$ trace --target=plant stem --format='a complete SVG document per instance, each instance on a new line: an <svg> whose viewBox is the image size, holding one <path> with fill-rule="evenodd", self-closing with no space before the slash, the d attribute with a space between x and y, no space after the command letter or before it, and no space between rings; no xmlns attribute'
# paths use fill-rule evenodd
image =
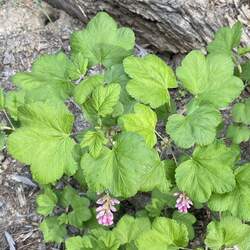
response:
<svg viewBox="0 0 250 250"><path fill-rule="evenodd" d="M173 151L171 147L171 154L173 158L176 165L178 165L178 163Z"/></svg>
<svg viewBox="0 0 250 250"><path fill-rule="evenodd" d="M167 145L171 144L172 140L170 139L165 138L163 137L155 130L156 135L164 142L165 146L169 146ZM172 149L173 148L170 148L171 154L176 165L177 165L177 160Z"/></svg>
<svg viewBox="0 0 250 250"><path fill-rule="evenodd" d="M73 132L69 135L71 136L75 136L80 134L84 131L79 131L77 132Z"/></svg>
<svg viewBox="0 0 250 250"><path fill-rule="evenodd" d="M157 135L158 136L165 142L166 140L166 138L162 137L155 129L155 132Z"/></svg>
<svg viewBox="0 0 250 250"><path fill-rule="evenodd" d="M219 212L219 219L221 220L222 215L220 210Z"/></svg>
<svg viewBox="0 0 250 250"><path fill-rule="evenodd" d="M8 126L2 126L1 128L0 126L0 130L12 130L13 132L13 128Z"/></svg>
<svg viewBox="0 0 250 250"><path fill-rule="evenodd" d="M232 57L234 62L238 69L240 74L242 73L242 69L240 63L239 64L237 60L233 55Z"/></svg>
<svg viewBox="0 0 250 250"><path fill-rule="evenodd" d="M15 130L15 128L12 122L11 121L11 120L8 115L5 109L2 110L5 117L12 129L13 130Z"/></svg>
<svg viewBox="0 0 250 250"><path fill-rule="evenodd" d="M243 55L250 52L250 47L239 47L238 49L238 53L239 55Z"/></svg>

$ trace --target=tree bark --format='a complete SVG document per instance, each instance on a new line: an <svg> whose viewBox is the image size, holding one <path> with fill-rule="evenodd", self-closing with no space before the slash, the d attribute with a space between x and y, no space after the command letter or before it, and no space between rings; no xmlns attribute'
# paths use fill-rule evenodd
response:
<svg viewBox="0 0 250 250"><path fill-rule="evenodd" d="M195 48L203 48L213 37L215 32L221 26L231 25L239 19L244 25L243 43L250 43L250 0L63 0L45 0L53 6L64 10L70 14L75 16L85 23L99 11L105 11L110 14L123 25L131 27L136 33L139 43L145 46L150 45L160 52L167 51L175 53L185 53Z"/></svg>

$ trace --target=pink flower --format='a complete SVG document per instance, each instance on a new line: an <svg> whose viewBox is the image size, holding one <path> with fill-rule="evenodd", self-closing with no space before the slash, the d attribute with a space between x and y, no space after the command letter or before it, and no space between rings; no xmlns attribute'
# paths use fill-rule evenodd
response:
<svg viewBox="0 0 250 250"><path fill-rule="evenodd" d="M183 213L187 213L189 208L191 208L191 204L192 206L193 204L190 198L183 192L177 192L179 193L175 193L174 196L178 196L178 197L176 201L176 208L177 208L179 212Z"/></svg>
<svg viewBox="0 0 250 250"><path fill-rule="evenodd" d="M121 202L118 200L110 197L109 194L105 194L103 197L99 198L96 202L99 205L96 209L97 214L96 217L98 221L98 223L105 226L109 226L113 224L113 212L117 212L116 211L115 205L119 204Z"/></svg>

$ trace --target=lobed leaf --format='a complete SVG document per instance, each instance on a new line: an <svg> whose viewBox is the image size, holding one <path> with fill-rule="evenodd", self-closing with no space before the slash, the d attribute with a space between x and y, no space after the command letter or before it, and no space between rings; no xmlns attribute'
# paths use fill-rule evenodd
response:
<svg viewBox="0 0 250 250"><path fill-rule="evenodd" d="M176 170L176 182L179 189L185 192L195 201L202 203L207 201L210 197L213 192L218 193L225 193L230 191L234 189L235 185L235 180L232 169L236 158L236 154L234 153L232 149L228 148L222 143L214 143L204 147L197 147L194 151L193 156L189 160L182 162Z"/></svg>
<svg viewBox="0 0 250 250"><path fill-rule="evenodd" d="M240 78L234 76L234 64L229 56L222 54L211 54L206 57L199 51L194 50L187 55L182 62L181 66L177 68L176 73L178 77L182 82L185 88L192 94L193 94L200 103L209 103L213 105L217 108L224 108L236 98L239 96L244 87L243 83Z"/></svg>
<svg viewBox="0 0 250 250"><path fill-rule="evenodd" d="M71 38L71 46L73 53L82 53L88 60L90 66L101 64L107 67L117 64L121 63L126 56L131 55L135 42L135 38L134 34L132 30L128 28L118 28L116 22L107 13L103 12L99 12L95 17L91 19L86 28L82 31L74 32Z"/></svg>
<svg viewBox="0 0 250 250"><path fill-rule="evenodd" d="M78 54L73 54L70 61L68 66L67 69L68 74L70 79L73 80L77 80L83 77L87 71L88 61L84 56L82 53L76 53Z"/></svg>
<svg viewBox="0 0 250 250"><path fill-rule="evenodd" d="M36 200L37 204L37 213L38 213L42 215L46 216L52 213L54 208L56 205L58 200L56 195L50 188L46 188L44 192L44 193L39 195Z"/></svg>
<svg viewBox="0 0 250 250"><path fill-rule="evenodd" d="M235 188L229 192L228 192L224 194L213 194L210 199L208 203L209 206L212 210L217 211L229 211L232 215L244 220L250 220L250 186L249 182L250 174L250 165L249 163L244 165L237 168L234 173L235 174L236 184Z"/></svg>
<svg viewBox="0 0 250 250"><path fill-rule="evenodd" d="M241 79L243 80L250 81L250 60L248 60L248 61L244 63L241 65L242 71L240 74Z"/></svg>
<svg viewBox="0 0 250 250"><path fill-rule="evenodd" d="M54 242L59 243L63 242L67 234L67 232L65 226L58 223L57 217L47 217L47 218L43 220L39 227L43 234L45 242Z"/></svg>
<svg viewBox="0 0 250 250"><path fill-rule="evenodd" d="M119 65L114 65L109 69L105 72L105 82L109 83L116 82L120 84L121 88L120 98L120 102L122 103L124 111L122 112L125 113L129 113L133 111L133 108L136 103L136 102L128 93L126 89L127 82L129 81L129 78L125 72L122 64L117 64Z"/></svg>
<svg viewBox="0 0 250 250"><path fill-rule="evenodd" d="M194 230L193 225L196 221L196 220L195 216L189 213L181 213L177 211L174 211L172 218L177 221L177 222L182 223L187 227L189 238L191 240L195 237L195 233Z"/></svg>
<svg viewBox="0 0 250 250"><path fill-rule="evenodd" d="M89 149L90 154L95 158L99 156L103 147L103 145L107 143L107 139L105 137L104 133L100 130L96 130L94 131L87 131L84 135L83 139L80 144L82 148L83 147L88 147Z"/></svg>
<svg viewBox="0 0 250 250"><path fill-rule="evenodd" d="M112 113L113 109L117 103L119 99L120 91L120 86L117 84L110 84L106 86L98 86L97 89L96 87L92 93L92 103L91 103L93 107L96 111L98 115L103 117L107 115Z"/></svg>
<svg viewBox="0 0 250 250"><path fill-rule="evenodd" d="M151 217L155 217L160 216L163 209L168 206L169 207L174 208L175 206L176 200L172 193L163 193L158 190L159 189L154 189L151 194L151 201L145 207L146 211L147 211L149 216Z"/></svg>
<svg viewBox="0 0 250 250"><path fill-rule="evenodd" d="M71 237L66 240L65 242L66 248L66 250L82 250L93 249L92 246L91 240L87 237L86 237L74 236L76 237Z"/></svg>
<svg viewBox="0 0 250 250"><path fill-rule="evenodd" d="M73 156L73 152L75 143L70 137L74 119L73 116L66 108L63 104L54 104L37 102L27 105L22 106L19 110L19 116L22 126L9 136L8 141L8 149L12 156L24 163L31 165L31 171L34 179L38 181L41 184L45 184L52 183L62 177L64 173L69 175L73 175L77 168L77 164Z"/></svg>
<svg viewBox="0 0 250 250"><path fill-rule="evenodd" d="M239 46L242 33L242 25L240 22L236 22L232 27L225 27L221 28L216 32L214 40L208 45L208 52L212 53L221 54L226 54L231 56L232 54L232 49L238 46Z"/></svg>
<svg viewBox="0 0 250 250"><path fill-rule="evenodd" d="M250 125L250 98L247 98L245 102L241 103L239 103L235 104L232 110L233 119L235 122L242 123L246 125Z"/></svg>
<svg viewBox="0 0 250 250"><path fill-rule="evenodd" d="M6 110L13 120L17 121L18 119L18 108L25 104L25 93L26 92L18 90L20 91L11 91L6 93L5 98L5 108Z"/></svg>
<svg viewBox="0 0 250 250"><path fill-rule="evenodd" d="M120 117L118 121L119 124L123 127L125 131L128 131L135 132L144 137L145 141L148 146L152 147L156 144L157 140L155 133L155 128L157 120L156 114L148 107L142 104L137 103L134 107L134 113L130 114L126 114Z"/></svg>
<svg viewBox="0 0 250 250"><path fill-rule="evenodd" d="M242 143L240 142L245 142L249 140L250 138L250 129L246 126L242 125L244 126L234 125L230 125L228 128L227 133L227 137L231 139L233 143L238 144Z"/></svg>
<svg viewBox="0 0 250 250"><path fill-rule="evenodd" d="M124 132L119 135L113 149L104 148L98 158L93 158L90 154L85 154L82 159L81 164L83 170L86 178L86 181L90 189L97 192L108 190L116 197L130 197L136 194L139 190L143 189L147 190L152 188L154 186L163 185L164 190L166 188L167 182L164 176L164 169L159 166L159 158L154 151L147 147L142 137L134 133L128 132ZM150 179L153 173L162 173L163 175L155 175L157 178ZM144 181L148 178L149 182Z"/></svg>
<svg viewBox="0 0 250 250"><path fill-rule="evenodd" d="M67 215L69 224L74 226L78 228L82 228L83 224L83 222L88 221L92 216L90 209L88 208L90 204L89 200L87 198L78 196L73 196L73 198L71 202L71 206L73 210Z"/></svg>
<svg viewBox="0 0 250 250"><path fill-rule="evenodd" d="M75 227L80 229L83 227L83 223L87 221L92 217L91 210L89 209L90 203L89 199L85 197L81 197L75 189L70 186L66 186L63 190L63 191L58 193L60 205L68 211L69 210L70 212L62 214L58 219L61 223L73 225Z"/></svg>
<svg viewBox="0 0 250 250"><path fill-rule="evenodd" d="M135 241L142 233L151 229L151 224L149 218L145 217L143 217L135 218L129 215L124 215L119 221L115 228L114 228L113 232L115 236L119 241L121 245L126 245L127 246Z"/></svg>
<svg viewBox="0 0 250 250"><path fill-rule="evenodd" d="M136 245L139 250L149 249L154 250L164 249L168 250L178 250L179 248L186 247L188 243L188 234L186 226L178 223L174 220L162 217L157 217L152 224L152 229L145 232L136 240Z"/></svg>
<svg viewBox="0 0 250 250"><path fill-rule="evenodd" d="M202 106L197 108L197 109L185 116L178 114L171 115L168 120L166 127L166 131L174 141L177 146L184 148L188 148L194 145L195 143L199 145L207 145L213 142L216 136L216 128L221 122L221 117L220 112L211 106L207 105L208 106Z"/></svg>
<svg viewBox="0 0 250 250"><path fill-rule="evenodd" d="M125 59L123 63L125 71L132 79L128 82L127 86L127 90L130 95L139 101L149 105L153 108L157 108L166 103L170 103L170 98L168 88L176 88L177 84L173 70L162 60L158 57L154 55L148 55L142 58L131 56Z"/></svg>
<svg viewBox="0 0 250 250"><path fill-rule="evenodd" d="M105 230L101 228L97 229L93 229L90 233L90 234L83 237L83 239L86 241L88 239L90 240L92 247L92 249L112 250L116 250L119 248L120 244L119 240L117 239L112 231Z"/></svg>
<svg viewBox="0 0 250 250"><path fill-rule="evenodd" d="M250 227L247 225L242 223L239 219L232 217L224 217L220 222L216 221L210 222L207 228L208 232L205 241L206 245L210 248L214 250L219 250L223 248L227 248L236 249L234 248L249 250L250 248Z"/></svg>
<svg viewBox="0 0 250 250"><path fill-rule="evenodd" d="M76 86L74 90L74 97L76 102L81 105L81 104L85 103L87 99L92 93L95 88L101 85L103 85L103 76L101 75L93 75L95 76L90 76L86 79L80 82L79 85Z"/></svg>
<svg viewBox="0 0 250 250"><path fill-rule="evenodd" d="M72 92L73 86L70 81L68 69L69 61L67 57L64 53L60 52L60 53L53 55L44 55L39 58L35 62L32 66L32 72L17 73L12 79L13 83L19 87L26 92L27 97L30 102L37 101L44 101L50 99L63 101L69 97Z"/></svg>

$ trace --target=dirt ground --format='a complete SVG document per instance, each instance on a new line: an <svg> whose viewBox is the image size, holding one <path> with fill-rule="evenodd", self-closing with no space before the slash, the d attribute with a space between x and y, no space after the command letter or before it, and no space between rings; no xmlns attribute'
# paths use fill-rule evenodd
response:
<svg viewBox="0 0 250 250"><path fill-rule="evenodd" d="M12 88L10 77L17 72L22 71L29 70L33 61L41 54L52 53L62 50L67 52L69 49L69 37L73 30L80 29L82 24L65 13L54 9L44 3L41 5L38 1L32 0L0 0L0 85L7 90ZM45 246L42 242L42 236L38 229L38 227L41 217L36 214L35 209L35 199L39 190L35 183L31 182L31 177L27 167L21 165L7 155L6 152L0 152L0 250L9 249L11 244L11 238L14 240L16 249L20 250L25 249L37 250L52 249L59 249L61 246ZM7 236L9 243L5 240Z"/></svg>

